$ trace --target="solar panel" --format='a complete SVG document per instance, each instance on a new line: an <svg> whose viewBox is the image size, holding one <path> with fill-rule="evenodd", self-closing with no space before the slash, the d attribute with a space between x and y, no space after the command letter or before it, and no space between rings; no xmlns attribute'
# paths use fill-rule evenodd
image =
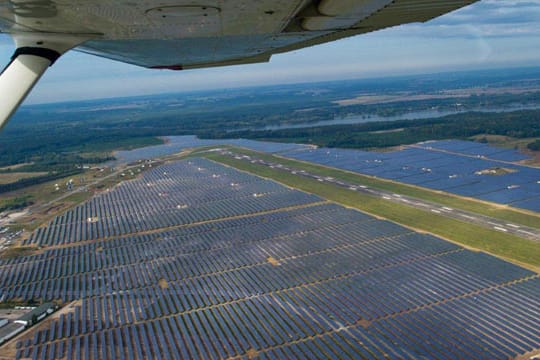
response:
<svg viewBox="0 0 540 360"><path fill-rule="evenodd" d="M540 181L540 169L508 162L513 162L529 159L515 150L495 148L485 144L454 140L444 140L416 144L403 150L383 153L370 153L364 151L320 148L316 149L299 149L281 154L290 158L312 162L332 167L393 180L437 190L442 190L459 195L468 196L537 211L538 207L534 201L526 201L540 196L540 187L527 186L518 191L507 191L523 185L533 185ZM497 168L500 172L496 173Z"/></svg>
<svg viewBox="0 0 540 360"><path fill-rule="evenodd" d="M99 196L50 222L49 227L64 230L64 238L61 231L35 231L30 242L46 245L41 255L23 256L0 263L0 291L7 300L24 295L26 299L46 299L54 295L66 303L78 301L62 315L25 334L21 342L20 354L40 358L65 351L66 358L242 358L259 357L360 358L418 358L519 356L528 348L539 347L540 341L530 309L540 308L540 280L532 272L485 254L472 252L430 235L420 234L403 227L335 204L321 203L322 199L283 187L205 160L189 160L154 169L144 177L111 190L107 196ZM94 233L85 239L71 229L83 223L88 214L94 212L104 218L115 218L117 213L122 222L107 222L102 233ZM165 217L159 213L171 208L168 200L180 198L193 204L190 221L180 216ZM268 194L269 202L264 197L236 196L230 181L250 184L250 191ZM150 180L162 184L158 192L166 192L170 195L162 202L146 184ZM226 182L198 173L201 165L228 178ZM225 205L198 188L220 191L228 201ZM134 225L146 229L142 234L134 229ZM185 177L170 175L180 171Z"/></svg>

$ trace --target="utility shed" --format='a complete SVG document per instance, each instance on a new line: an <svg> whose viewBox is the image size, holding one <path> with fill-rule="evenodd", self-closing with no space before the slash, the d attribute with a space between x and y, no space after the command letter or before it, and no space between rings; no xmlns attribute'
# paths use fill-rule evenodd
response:
<svg viewBox="0 0 540 360"><path fill-rule="evenodd" d="M0 344L1 344L15 336L21 332L25 329L25 326L21 324L15 323L11 323L7 325L0 328Z"/></svg>
<svg viewBox="0 0 540 360"><path fill-rule="evenodd" d="M37 307L28 313L22 316L18 319L13 322L26 326L30 326L40 321L48 315L52 313L57 309L57 305L51 302L47 302Z"/></svg>

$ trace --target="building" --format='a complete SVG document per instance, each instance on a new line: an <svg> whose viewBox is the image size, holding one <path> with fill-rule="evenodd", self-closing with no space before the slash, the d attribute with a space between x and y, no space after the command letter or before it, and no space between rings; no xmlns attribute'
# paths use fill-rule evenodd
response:
<svg viewBox="0 0 540 360"><path fill-rule="evenodd" d="M12 338L21 332L25 329L25 326L21 324L15 323L8 323L10 324L4 326L0 328L0 344L2 344L6 341Z"/></svg>
<svg viewBox="0 0 540 360"><path fill-rule="evenodd" d="M13 322L26 326L30 326L40 321L48 315L54 312L58 308L57 305L51 302L43 304L22 316Z"/></svg>

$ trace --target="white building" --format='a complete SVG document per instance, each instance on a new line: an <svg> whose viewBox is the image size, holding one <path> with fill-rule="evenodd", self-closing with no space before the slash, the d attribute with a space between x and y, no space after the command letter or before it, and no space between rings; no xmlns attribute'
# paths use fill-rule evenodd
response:
<svg viewBox="0 0 540 360"><path fill-rule="evenodd" d="M39 306L28 313L22 316L13 322L26 326L30 326L40 321L48 315L52 313L57 309L57 305L50 303L45 303Z"/></svg>

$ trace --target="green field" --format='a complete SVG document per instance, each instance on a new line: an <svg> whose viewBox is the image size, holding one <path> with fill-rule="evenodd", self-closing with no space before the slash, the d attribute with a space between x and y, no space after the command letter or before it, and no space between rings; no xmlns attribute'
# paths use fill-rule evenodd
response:
<svg viewBox="0 0 540 360"><path fill-rule="evenodd" d="M536 271L540 271L540 245L535 242L446 217L404 205L385 201L372 196L352 191L329 184L295 175L261 165L255 164L214 153L205 153L205 157L257 175L276 180L288 186L318 195L329 200L364 211L373 215L393 221L419 231L428 232L446 239L474 249L485 251L495 255L518 263ZM315 165L304 164L304 170L312 172L317 169L320 174L325 174L337 178L347 180L347 176L353 175L322 168ZM271 160L276 161L275 157L269 156ZM259 157L263 157L260 153L255 153ZM296 165L298 161L288 165ZM285 161L277 161L285 164Z"/></svg>
<svg viewBox="0 0 540 360"><path fill-rule="evenodd" d="M65 198L64 201L69 202L74 204L78 204L83 202L91 198L94 194L94 193L86 191L84 192L77 192Z"/></svg>

